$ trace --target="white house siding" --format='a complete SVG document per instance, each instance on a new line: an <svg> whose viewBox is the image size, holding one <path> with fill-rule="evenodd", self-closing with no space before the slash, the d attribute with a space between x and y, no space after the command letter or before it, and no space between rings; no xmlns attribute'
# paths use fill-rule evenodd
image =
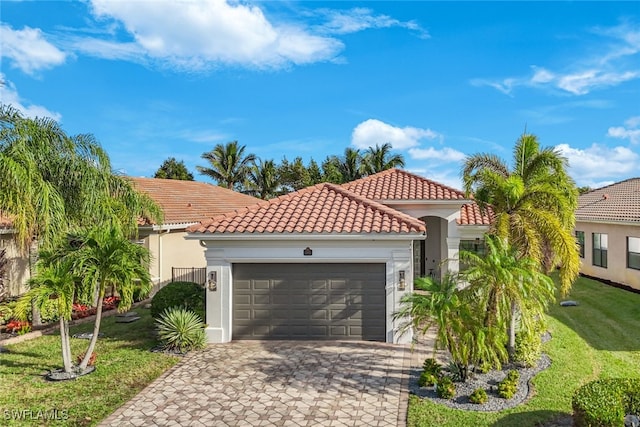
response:
<svg viewBox="0 0 640 427"><path fill-rule="evenodd" d="M396 240L364 238L353 240L336 237L330 239L301 236L286 240L257 240L253 239L217 240L213 236L199 235L195 233L189 235L189 239L206 238L207 247L205 253L208 277L211 272L215 272L218 282L216 291L207 291L207 342L215 343L228 342L233 339L232 332L232 263L241 263L385 263L386 267L386 318L386 341L392 343L410 343L412 336L410 331L403 335L397 334L398 324L392 319L393 313L400 308L400 300L405 293L412 291L412 239L417 236L400 237ZM405 271L406 287L404 291L398 289L399 271ZM312 256L303 256L303 251L308 246L313 252Z"/></svg>

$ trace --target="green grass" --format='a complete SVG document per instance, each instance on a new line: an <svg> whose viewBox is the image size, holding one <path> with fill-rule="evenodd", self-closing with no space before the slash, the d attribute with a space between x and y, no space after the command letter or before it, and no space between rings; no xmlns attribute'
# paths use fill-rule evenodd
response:
<svg viewBox="0 0 640 427"><path fill-rule="evenodd" d="M148 351L157 343L153 333L153 321L147 309L135 308L141 319L132 323L115 323L115 317L107 317L102 320L101 332L106 335L99 339L96 348L97 359L95 372L72 381L52 382L44 380L43 374L62 365L59 335L48 335L14 345L8 345L9 353L0 354L0 425L40 425L47 424L42 418L38 419L38 410L54 416L57 412L59 420L49 421L51 425L83 426L96 424L118 408L179 360L175 357ZM89 340L71 339L73 358L86 350ZM92 332L93 322L71 327L71 333ZM12 411L32 411L26 414L27 420L11 420Z"/></svg>
<svg viewBox="0 0 640 427"><path fill-rule="evenodd" d="M415 396L410 397L408 415L408 425L421 427L434 426L473 426L520 427L535 426L557 417L571 414L571 399L575 390L584 383L597 378L626 376L640 377L640 295L614 288L586 278L579 278L574 285L570 295L566 298L578 301L580 305L576 307L562 307L554 304L548 316L549 329L552 334L552 340L545 344L544 351L552 358L552 366L539 374L533 379L535 396L526 403L510 410L489 413L455 410Z"/></svg>

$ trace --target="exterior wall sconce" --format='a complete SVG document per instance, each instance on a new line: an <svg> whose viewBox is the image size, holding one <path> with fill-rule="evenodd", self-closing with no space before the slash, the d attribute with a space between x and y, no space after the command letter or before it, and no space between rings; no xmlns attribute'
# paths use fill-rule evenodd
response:
<svg viewBox="0 0 640 427"><path fill-rule="evenodd" d="M210 270L209 275L207 282L207 286L210 292L211 291L217 291L217 271L211 271Z"/></svg>
<svg viewBox="0 0 640 427"><path fill-rule="evenodd" d="M405 270L400 270L399 273L398 290L400 291L404 291L406 287L405 272Z"/></svg>

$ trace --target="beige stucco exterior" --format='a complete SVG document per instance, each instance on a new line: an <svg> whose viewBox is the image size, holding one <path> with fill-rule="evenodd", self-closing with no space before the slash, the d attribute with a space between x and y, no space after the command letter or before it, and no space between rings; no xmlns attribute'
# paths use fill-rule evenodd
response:
<svg viewBox="0 0 640 427"><path fill-rule="evenodd" d="M5 248L8 261L7 270L7 274L5 278L6 295L11 297L20 295L28 290L26 282L30 279L29 259L28 255L21 254L14 238L14 234L9 230L4 230L0 232L0 250Z"/></svg>
<svg viewBox="0 0 640 427"><path fill-rule="evenodd" d="M640 238L640 224L626 223L600 222L595 222L577 221L575 230L584 232L585 239L584 258L581 259L581 273L590 276L607 280L631 287L640 290L640 270L627 268L627 237L635 237ZM597 266L593 266L593 233L607 234L608 238L607 259L607 268Z"/></svg>
<svg viewBox="0 0 640 427"><path fill-rule="evenodd" d="M184 228L178 229L141 229L139 235L141 243L150 251L151 257L150 272L154 285L153 293L158 289L172 280L172 268L202 268L206 267L206 260L204 256L205 248L200 245L198 241L190 240L185 240L186 233Z"/></svg>

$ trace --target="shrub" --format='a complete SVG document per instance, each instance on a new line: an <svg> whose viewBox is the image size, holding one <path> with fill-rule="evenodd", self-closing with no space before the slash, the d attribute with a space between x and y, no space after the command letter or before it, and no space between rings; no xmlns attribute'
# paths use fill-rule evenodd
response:
<svg viewBox="0 0 640 427"><path fill-rule="evenodd" d="M506 399L510 399L514 396L517 391L517 386L518 386L517 382L509 379L510 378L506 378L498 384L498 395L502 398Z"/></svg>
<svg viewBox="0 0 640 427"><path fill-rule="evenodd" d="M172 282L161 289L153 296L151 303L151 315L157 319L166 309L174 307L182 307L193 312L198 315L201 319L205 319L205 289L201 286L192 282Z"/></svg>
<svg viewBox="0 0 640 427"><path fill-rule="evenodd" d="M482 388L477 388L479 389L474 390L472 394L469 397L470 402L476 404L483 404L487 402L488 398L486 390Z"/></svg>
<svg viewBox="0 0 640 427"><path fill-rule="evenodd" d="M15 302L11 302L13 303L4 303L0 305L0 325L3 325L7 323L11 318L12 320L13 313L13 309L15 306Z"/></svg>
<svg viewBox="0 0 640 427"><path fill-rule="evenodd" d="M506 378L507 379L515 383L517 383L518 382L520 378L520 374L519 371L515 370L511 370L507 373Z"/></svg>
<svg viewBox="0 0 640 427"><path fill-rule="evenodd" d="M438 377L431 373L426 371L423 371L420 376L418 381L418 385L421 387L432 386L437 383L438 379Z"/></svg>
<svg viewBox="0 0 640 427"><path fill-rule="evenodd" d="M537 330L530 332L522 332L516 335L516 343L514 357L514 362L515 362L527 367L532 367L536 365L541 356L542 346L541 334Z"/></svg>
<svg viewBox="0 0 640 427"><path fill-rule="evenodd" d="M40 318L42 323L49 323L57 321L59 318L57 303L56 299L50 299L45 302L43 306L40 310Z"/></svg>
<svg viewBox="0 0 640 427"><path fill-rule="evenodd" d="M442 376L438 381L436 390L438 397L446 399L450 399L455 396L456 388L452 380L446 376Z"/></svg>
<svg viewBox="0 0 640 427"><path fill-rule="evenodd" d="M204 324L199 316L192 311L188 311L182 308L174 307L165 310L156 322L159 334L160 341L165 349L174 351L185 352L194 349L200 349L205 347L206 343L204 328Z"/></svg>
<svg viewBox="0 0 640 427"><path fill-rule="evenodd" d="M632 414L640 417L640 379L620 378L613 379L604 379L593 381L582 386L575 392L572 401L574 426L579 427L593 426L604 427L623 426L625 415Z"/></svg>
<svg viewBox="0 0 640 427"><path fill-rule="evenodd" d="M442 367L435 359L431 358L426 358L423 364L423 370L424 372L432 374L437 377L440 375Z"/></svg>

